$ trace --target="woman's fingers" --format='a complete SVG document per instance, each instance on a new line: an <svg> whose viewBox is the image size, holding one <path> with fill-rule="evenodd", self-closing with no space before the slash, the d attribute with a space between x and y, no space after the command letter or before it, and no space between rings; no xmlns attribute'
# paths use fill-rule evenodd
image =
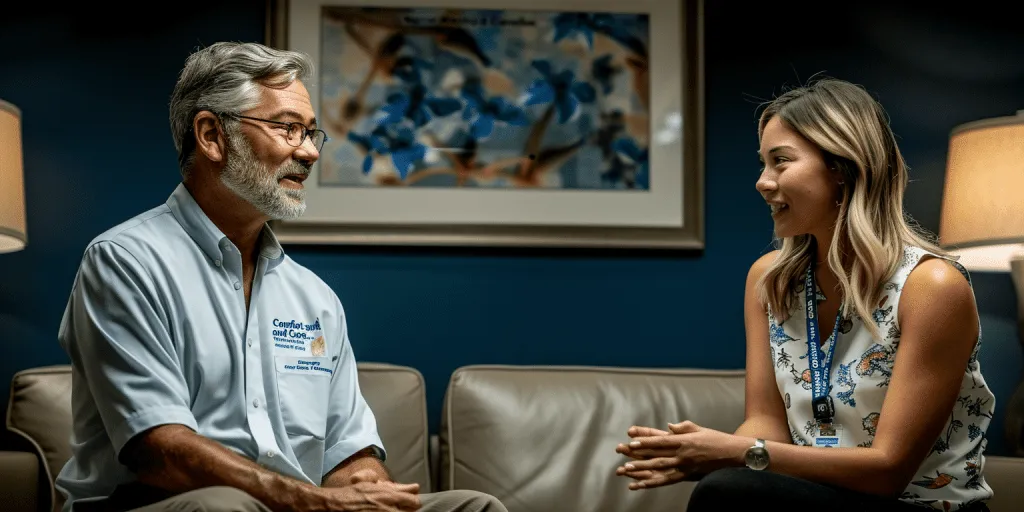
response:
<svg viewBox="0 0 1024 512"><path fill-rule="evenodd" d="M677 457L656 457L650 459L635 461L627 463L622 467L627 471L642 470L661 470L678 468L682 461Z"/></svg>
<svg viewBox="0 0 1024 512"><path fill-rule="evenodd" d="M626 471L620 468L617 472L617 475L627 477L639 481L650 479L654 476L655 472L650 470L636 471Z"/></svg>
<svg viewBox="0 0 1024 512"><path fill-rule="evenodd" d="M641 437L652 437L671 434L671 432L661 430L650 427L638 426L632 426L627 432L630 438Z"/></svg>
<svg viewBox="0 0 1024 512"><path fill-rule="evenodd" d="M629 484L629 489L634 490L649 489L673 484L681 481L685 479L685 473L676 469L668 469L670 470L655 471L651 478L646 479L635 482Z"/></svg>

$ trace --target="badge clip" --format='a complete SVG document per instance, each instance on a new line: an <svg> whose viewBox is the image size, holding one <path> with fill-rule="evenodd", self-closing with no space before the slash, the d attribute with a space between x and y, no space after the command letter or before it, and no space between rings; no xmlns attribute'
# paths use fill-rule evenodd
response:
<svg viewBox="0 0 1024 512"><path fill-rule="evenodd" d="M819 423L830 423L835 414L835 410L834 403L830 395L828 395L817 398L812 401L814 419Z"/></svg>

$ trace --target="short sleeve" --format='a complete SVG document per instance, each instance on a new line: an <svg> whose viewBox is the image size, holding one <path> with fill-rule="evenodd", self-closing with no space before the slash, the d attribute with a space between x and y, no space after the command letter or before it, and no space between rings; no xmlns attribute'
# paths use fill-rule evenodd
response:
<svg viewBox="0 0 1024 512"><path fill-rule="evenodd" d="M168 326L168 314L161 304L160 295L144 265L123 247L111 241L102 241L89 246L84 256L62 321L59 338L70 358L76 377L83 379L93 398L88 405L96 408L118 459L125 444L137 434L163 424L182 424L196 431L196 421L191 412L188 390Z"/></svg>
<svg viewBox="0 0 1024 512"><path fill-rule="evenodd" d="M340 325L338 345L340 352L332 378L329 399L325 445L325 452L322 477L334 469L337 465L363 449L372 448L382 460L387 456L378 434L375 417L365 401L359 386L356 362L348 336L347 325L342 305L337 301Z"/></svg>

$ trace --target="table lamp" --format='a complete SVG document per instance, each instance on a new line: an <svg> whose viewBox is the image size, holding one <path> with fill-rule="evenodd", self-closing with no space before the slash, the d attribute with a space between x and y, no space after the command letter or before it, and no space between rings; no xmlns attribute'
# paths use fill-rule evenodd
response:
<svg viewBox="0 0 1024 512"><path fill-rule="evenodd" d="M27 243L21 135L21 114L19 108L0 99L0 253L12 252L23 249Z"/></svg>
<svg viewBox="0 0 1024 512"><path fill-rule="evenodd" d="M957 126L951 131L939 232L941 247L961 256L960 263L970 270L1004 272L1010 272L1016 289L1019 333L1024 347L1024 110L1019 110L1018 115L980 120ZM1024 381L1021 381L1007 406L1006 435L1012 454L1024 457Z"/></svg>

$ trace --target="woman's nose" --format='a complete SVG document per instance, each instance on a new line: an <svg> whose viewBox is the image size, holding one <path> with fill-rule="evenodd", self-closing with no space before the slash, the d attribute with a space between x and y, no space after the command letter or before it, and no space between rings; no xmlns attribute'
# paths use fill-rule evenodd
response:
<svg viewBox="0 0 1024 512"><path fill-rule="evenodd" d="M763 173L756 182L755 187L762 194L773 191L777 188L777 183L767 175Z"/></svg>

